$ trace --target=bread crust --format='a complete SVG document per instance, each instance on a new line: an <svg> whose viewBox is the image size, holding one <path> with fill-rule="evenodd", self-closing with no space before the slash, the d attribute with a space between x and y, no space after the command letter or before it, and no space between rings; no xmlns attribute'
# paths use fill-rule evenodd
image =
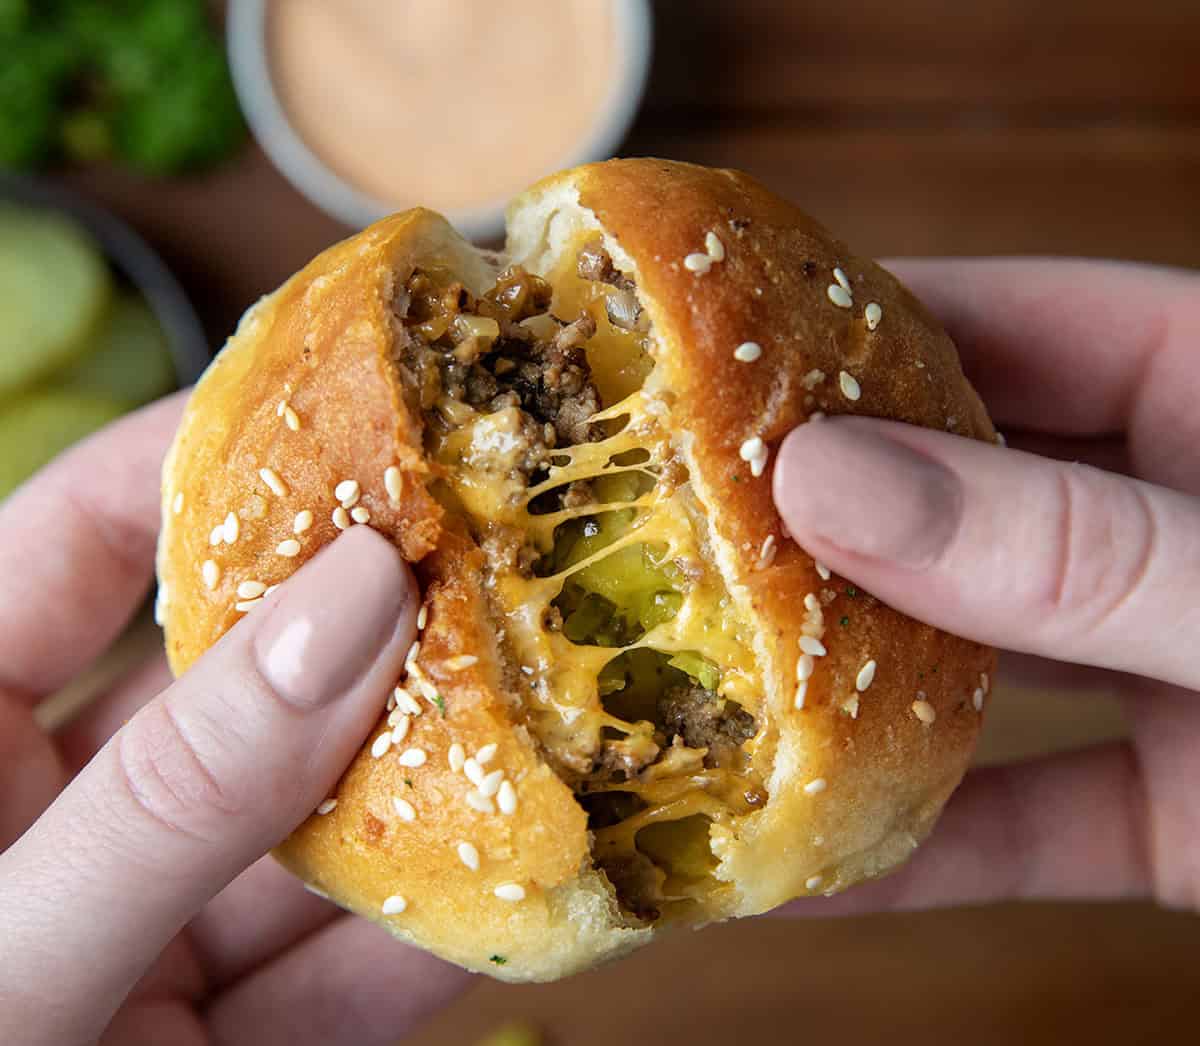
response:
<svg viewBox="0 0 1200 1046"><path fill-rule="evenodd" d="M786 537L770 496L770 467L756 477L740 451L755 436L771 447L815 411L884 417L986 440L995 434L945 332L889 273L852 253L804 214L741 174L655 160L624 160L592 165L555 175L524 193L511 208L509 256L532 263L568 246L577 228L600 230L614 257L634 276L657 341L654 387L705 517L703 541L752 631L766 691L765 723L752 757L770 795L766 807L711 834L719 878L729 882L698 921L761 912L799 894L835 891L892 869L924 838L966 768L982 721L975 697L994 668L994 652L908 619L835 576L823 579L811 558ZM169 660L180 673L243 615L234 608L240 581L279 583L334 536L335 484L355 478L371 522L419 568L429 611L418 662L444 702L445 714L427 702L402 744L428 754L420 769L369 753L383 720L338 785L336 809L309 819L278 850L282 862L333 900L462 965L510 980L542 980L565 975L645 943L656 931L623 915L602 876L591 868L585 814L522 725L483 588L482 554L425 490L434 470L421 451L421 422L406 408L392 360L392 289L417 265L448 264L477 292L487 284L498 260L472 250L436 214L417 210L392 217L325 252L251 311L195 391L165 466L160 560ZM470 754L491 743L520 800L515 814L482 814L464 804L467 782L448 767L448 749L456 741ZM807 593L820 605L824 646L800 709L794 707L800 636L814 631ZM684 264L714 233L724 256L701 275ZM238 516L237 540L212 547L209 537L231 512ZM409 904L402 916L383 916L382 900L399 892ZM511 881L526 889L518 903L496 898L494 887ZM835 305L836 268L850 286L851 308ZM733 349L751 340L763 348L759 360L739 362ZM460 841L480 852L480 869L473 872L457 855ZM466 670L445 671L446 660L461 653L479 657ZM219 581L207 588L201 565L210 559L220 567ZM383 475L397 467L401 497L390 498ZM296 513L312 511L312 528L294 535ZM877 667L864 693L855 685L869 660ZM394 799L412 804L415 820L397 818ZM857 400L843 392L842 371L857 381ZM291 538L302 543L298 556L276 553ZM879 323L867 325L866 304L880 307ZM258 473L272 468L283 494Z"/></svg>

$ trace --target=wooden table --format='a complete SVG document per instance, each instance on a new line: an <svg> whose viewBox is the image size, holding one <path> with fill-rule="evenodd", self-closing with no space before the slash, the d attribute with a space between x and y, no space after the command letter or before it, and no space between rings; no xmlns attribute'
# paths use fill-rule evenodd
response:
<svg viewBox="0 0 1200 1046"><path fill-rule="evenodd" d="M1039 252L1120 257L1191 266L1200 264L1200 7L1198 0L806 0L661 0L654 70L644 110L623 150L745 168L818 215L860 250L881 255ZM923 1044L1194 1041L1197 1015L1196 919L1135 906L1026 906L801 924L768 919L678 936L624 963L557 985L513 989L486 982L415 1038L423 1046L466 1044L504 1018L523 1014L568 1046L686 1042L690 1044L919 1041ZM134 221L167 254L201 307L216 342L250 303L344 231L304 202L252 147L237 163L212 177L167 186L110 173L69 179ZM993 705L984 758L1010 758L1110 735L1122 727L1114 704L1009 690Z"/></svg>

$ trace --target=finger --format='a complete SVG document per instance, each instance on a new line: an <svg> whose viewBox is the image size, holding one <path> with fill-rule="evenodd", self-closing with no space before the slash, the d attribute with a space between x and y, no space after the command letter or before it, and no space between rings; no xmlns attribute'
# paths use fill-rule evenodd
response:
<svg viewBox="0 0 1200 1046"><path fill-rule="evenodd" d="M145 595L151 580L160 509L160 472L162 459L183 407L182 393L124 418L59 457L0 505L0 577L0 689L25 694L31 702L62 685L109 645L127 623Z"/></svg>
<svg viewBox="0 0 1200 1046"><path fill-rule="evenodd" d="M1037 432L1015 431L1005 433L1008 447L1055 460L1085 464L1110 472L1125 475L1134 475L1128 444L1123 438L1109 437L1060 437Z"/></svg>
<svg viewBox="0 0 1200 1046"><path fill-rule="evenodd" d="M802 901L788 907L788 914L820 917L877 911L920 909L1015 899L1108 899L1146 897L1154 879L1148 861L1146 826L1150 823L1141 798L1143 789L1132 748L1124 742L1034 762L972 771L950 801L933 834L904 867L894 875L823 901Z"/></svg>
<svg viewBox="0 0 1200 1046"><path fill-rule="evenodd" d="M39 985L53 986L53 999L21 999L0 1020L29 1020L28 1003L35 1003L45 1041L78 1041L95 1032L154 957L201 906L309 814L347 765L383 709L383 697L397 676L415 629L415 587L396 549L367 527L354 527L319 554L214 647L191 672L137 714L99 753L32 828L0 860L0 935L20 961L6 969L6 979L37 995Z"/></svg>
<svg viewBox="0 0 1200 1046"><path fill-rule="evenodd" d="M354 1043L358 1046L391 1046L427 1016L462 991L472 978L464 971L396 941L377 926L351 916L342 916L302 945L243 980L213 1002L208 1014L213 1043L219 1046L321 1046L336 1042Z"/></svg>
<svg viewBox="0 0 1200 1046"><path fill-rule="evenodd" d="M977 641L1037 655L1135 673L1185 686L1200 686L1200 665L1192 651L1193 637L1200 633L1200 605L1193 596L1200 581L1200 510L1193 498L1148 484L896 423L846 417L805 425L789 434L780 450L773 478L776 503L794 539L821 561L904 613Z"/></svg>
<svg viewBox="0 0 1200 1046"><path fill-rule="evenodd" d="M1075 435L1107 434L1126 430L1136 412L1187 422L1194 410L1168 375L1191 363L1200 322L1200 277L1182 270L1099 261L1015 258L898 260L887 264L943 322L963 356L966 371L1001 424Z"/></svg>

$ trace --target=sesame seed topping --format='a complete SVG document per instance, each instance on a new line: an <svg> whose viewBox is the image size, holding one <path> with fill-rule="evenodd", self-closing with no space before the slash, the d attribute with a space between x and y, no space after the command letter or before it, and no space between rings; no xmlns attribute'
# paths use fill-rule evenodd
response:
<svg viewBox="0 0 1200 1046"><path fill-rule="evenodd" d="M354 522L360 524L367 524L370 520L370 513L368 509L362 506L357 506L351 510L350 515Z"/></svg>
<svg viewBox="0 0 1200 1046"><path fill-rule="evenodd" d="M388 726L393 728L403 719L408 718L404 712L395 706L395 700L394 696L389 696L386 707L388 712L387 720L386 721Z"/></svg>
<svg viewBox="0 0 1200 1046"><path fill-rule="evenodd" d="M491 814L495 814L495 805L492 799L483 795L477 791L473 790L467 793L465 799L467 805L477 812Z"/></svg>
<svg viewBox="0 0 1200 1046"><path fill-rule="evenodd" d="M478 851L475 846L468 842L463 841L458 843L456 848L458 856L463 865L472 871L478 871L480 867L480 859Z"/></svg>
<svg viewBox="0 0 1200 1046"><path fill-rule="evenodd" d="M279 544L276 549L276 553L287 558L293 558L298 555L301 550L301 546L300 542L294 539L286 539Z"/></svg>
<svg viewBox="0 0 1200 1046"><path fill-rule="evenodd" d="M858 672L855 685L857 691L864 692L868 689L875 677L877 665L874 659L867 661Z"/></svg>
<svg viewBox="0 0 1200 1046"><path fill-rule="evenodd" d="M814 613L821 611L821 604L819 599L814 592L809 592L804 599L804 606L807 611Z"/></svg>
<svg viewBox="0 0 1200 1046"><path fill-rule="evenodd" d="M381 910L384 915L395 915L403 913L407 907L407 900L399 894L390 896L384 900Z"/></svg>
<svg viewBox="0 0 1200 1046"><path fill-rule="evenodd" d="M724 260L726 252L723 243L714 231L708 231L705 237L705 250L713 262L720 262Z"/></svg>
<svg viewBox="0 0 1200 1046"><path fill-rule="evenodd" d="M423 749L415 747L406 750L400 755L398 760L400 765L411 768L418 768L424 765L427 760L427 754Z"/></svg>
<svg viewBox="0 0 1200 1046"><path fill-rule="evenodd" d="M351 479L340 481L336 486L334 492L335 497L342 505L348 509L356 503L360 495L360 487L358 481Z"/></svg>
<svg viewBox="0 0 1200 1046"><path fill-rule="evenodd" d="M531 676L535 674L535 670L530 666L526 665L521 665L521 672L527 676Z"/></svg>
<svg viewBox="0 0 1200 1046"><path fill-rule="evenodd" d="M422 707L410 693L402 687L397 686L392 693L398 707L408 715L413 716L420 715L422 711Z"/></svg>
<svg viewBox="0 0 1200 1046"><path fill-rule="evenodd" d="M526 895L524 887L517 883L504 883L495 887L494 894L499 899L511 902L518 902L524 899Z"/></svg>
<svg viewBox="0 0 1200 1046"><path fill-rule="evenodd" d="M936 718L936 711L931 703L924 699L918 699L912 703L911 707L914 714L923 724L928 725L932 724Z"/></svg>
<svg viewBox="0 0 1200 1046"><path fill-rule="evenodd" d="M485 774L482 768L474 758L466 758L463 767L463 771L467 778L476 786L480 786L484 778Z"/></svg>
<svg viewBox="0 0 1200 1046"><path fill-rule="evenodd" d="M766 451L766 447L761 437L755 436L744 441L739 448L739 457L744 461L749 461L760 456Z"/></svg>
<svg viewBox="0 0 1200 1046"><path fill-rule="evenodd" d="M240 583L237 588L237 594L240 599L254 599L262 596L265 592L267 587L264 583L254 580L248 580Z"/></svg>
<svg viewBox="0 0 1200 1046"><path fill-rule="evenodd" d="M209 544L214 547L222 543L224 539L224 528L222 524L219 524L211 530L209 538Z"/></svg>
<svg viewBox="0 0 1200 1046"><path fill-rule="evenodd" d="M762 347L757 343L750 340L739 345L734 351L734 357L737 361L749 363L754 362L760 358L762 354Z"/></svg>
<svg viewBox="0 0 1200 1046"><path fill-rule="evenodd" d="M282 417L287 406L287 400L281 400L278 404L276 410L276 417Z"/></svg>
<svg viewBox="0 0 1200 1046"><path fill-rule="evenodd" d="M809 795L815 795L824 791L827 786L827 781L823 778L815 778L806 783L803 788L804 792Z"/></svg>
<svg viewBox="0 0 1200 1046"><path fill-rule="evenodd" d="M802 653L797 660L796 672L797 680L803 682L811 678L815 668L815 659L810 653Z"/></svg>
<svg viewBox="0 0 1200 1046"><path fill-rule="evenodd" d="M253 599L235 602L235 611L242 613L247 613L264 601L261 597Z"/></svg>
<svg viewBox="0 0 1200 1046"><path fill-rule="evenodd" d="M837 307L848 309L852 308L853 302L851 295L842 285L836 284L830 284L827 288L827 295L830 301Z"/></svg>
<svg viewBox="0 0 1200 1046"><path fill-rule="evenodd" d="M399 503L402 492L401 474L398 466L392 465L387 468L384 473L384 483L386 492L390 500L394 503Z"/></svg>
<svg viewBox="0 0 1200 1046"><path fill-rule="evenodd" d="M298 431L301 426L299 417L295 410L289 405L285 403L282 416L287 427L292 431Z"/></svg>
<svg viewBox="0 0 1200 1046"><path fill-rule="evenodd" d="M985 694L982 688L976 688L972 696L973 707L977 712L982 710L984 703Z"/></svg>
<svg viewBox="0 0 1200 1046"><path fill-rule="evenodd" d="M240 524L237 516L232 512L227 514L223 524L222 533L223 540L226 544L231 545L237 541L240 533Z"/></svg>
<svg viewBox="0 0 1200 1046"><path fill-rule="evenodd" d="M294 519L293 528L294 533L298 535L302 534L311 528L314 520L313 513L306 509L298 513Z"/></svg>
<svg viewBox="0 0 1200 1046"><path fill-rule="evenodd" d="M379 735L371 746L371 755L375 758L380 758L386 754L390 750L392 743L391 736L391 732L388 731Z"/></svg>
<svg viewBox="0 0 1200 1046"><path fill-rule="evenodd" d="M1003 433L997 430L995 434L995 441L997 445L1003 448L1007 447L1007 441Z"/></svg>
<svg viewBox="0 0 1200 1046"><path fill-rule="evenodd" d="M428 606L424 604L419 609L416 621L416 626L419 631L424 630L427 624L428 618Z"/></svg>
<svg viewBox="0 0 1200 1046"><path fill-rule="evenodd" d="M807 681L799 681L794 699L794 709L801 710L804 708L806 699L808 683Z"/></svg>
<svg viewBox="0 0 1200 1046"><path fill-rule="evenodd" d="M821 369L813 369L806 374L801 380L803 387L810 392L814 390L816 386L825 380L826 375Z"/></svg>
<svg viewBox="0 0 1200 1046"><path fill-rule="evenodd" d="M416 818L416 812L411 803L399 796L393 796L392 801L393 808L398 816L405 822L413 822Z"/></svg>
<svg viewBox="0 0 1200 1046"><path fill-rule="evenodd" d="M514 786L508 780L504 780L501 784L497 796L497 803L502 814L506 815L510 815L515 812L517 805L517 798Z"/></svg>
<svg viewBox="0 0 1200 1046"><path fill-rule="evenodd" d="M202 579L205 587L210 590L214 590L219 581L221 573L220 568L216 562L210 559L205 561L202 565L201 572Z"/></svg>
<svg viewBox="0 0 1200 1046"><path fill-rule="evenodd" d="M479 749L475 756L476 762L482 766L490 762L496 756L498 749L498 745L494 742L485 745Z"/></svg>
<svg viewBox="0 0 1200 1046"><path fill-rule="evenodd" d="M697 253L689 253L684 259L683 264L686 269L698 275L706 274L710 270L712 263L712 258L706 253Z"/></svg>
<svg viewBox="0 0 1200 1046"><path fill-rule="evenodd" d="M765 569L770 566L773 562L777 553L776 538L772 535L768 535L764 540L760 550L759 557L756 568L760 570Z"/></svg>
<svg viewBox="0 0 1200 1046"><path fill-rule="evenodd" d="M822 580L828 581L831 577L831 573L828 567L818 561L814 561L814 565L817 573Z"/></svg>
<svg viewBox="0 0 1200 1046"><path fill-rule="evenodd" d="M420 653L421 645L420 641L417 640L412 643L405 656L405 668L411 671L412 667Z"/></svg>
<svg viewBox="0 0 1200 1046"><path fill-rule="evenodd" d="M981 673L980 678L980 686L986 693L990 688L989 676L985 673Z"/></svg>
<svg viewBox="0 0 1200 1046"><path fill-rule="evenodd" d="M474 655L457 655L446 660L443 664L445 668L451 671L457 671L464 670L473 666L478 662L478 657Z"/></svg>
<svg viewBox="0 0 1200 1046"><path fill-rule="evenodd" d="M286 496L288 489L279 476L274 470L268 467L264 467L259 470L259 476L275 495L281 497Z"/></svg>
<svg viewBox="0 0 1200 1046"><path fill-rule="evenodd" d="M502 770L498 769L486 775L478 785L478 789L482 795L490 797L496 795L504 778L504 774Z"/></svg>
<svg viewBox="0 0 1200 1046"><path fill-rule="evenodd" d="M338 800L335 798L326 798L317 807L315 812L319 815L326 815L333 811L338 806Z"/></svg>
<svg viewBox="0 0 1200 1046"><path fill-rule="evenodd" d="M844 370L839 373L839 386L844 396L851 401L856 401L860 399L861 395L861 387L858 381L851 375Z"/></svg>
<svg viewBox="0 0 1200 1046"><path fill-rule="evenodd" d="M172 510L175 515L181 514L184 504L184 495L182 491L178 491L174 496L172 504Z"/></svg>
<svg viewBox="0 0 1200 1046"><path fill-rule="evenodd" d="M398 708L394 714L398 714L396 722L392 723L389 718L389 723L392 727L391 739L393 745L398 746L404 741L409 731L411 719Z"/></svg>
<svg viewBox="0 0 1200 1046"><path fill-rule="evenodd" d="M805 883L806 890L815 890L819 888L823 881L821 875L815 875L808 878Z"/></svg>
<svg viewBox="0 0 1200 1046"><path fill-rule="evenodd" d="M462 771L465 764L465 750L463 745L458 742L454 742L450 747L448 751L448 760L451 770L456 773Z"/></svg>
<svg viewBox="0 0 1200 1046"><path fill-rule="evenodd" d="M853 719L857 719L860 705L860 699L856 693L845 700L842 705L842 709Z"/></svg>
<svg viewBox="0 0 1200 1046"><path fill-rule="evenodd" d="M843 270L839 267L835 267L833 271L834 277L838 284L848 293L852 293L852 288Z"/></svg>
<svg viewBox="0 0 1200 1046"><path fill-rule="evenodd" d="M346 509L339 505L332 513L332 521L337 529L343 531L349 528L351 522Z"/></svg>
<svg viewBox="0 0 1200 1046"><path fill-rule="evenodd" d="M802 635L799 640L799 647L805 654L809 654L815 657L820 656L825 656L827 651L823 643L815 637L806 635Z"/></svg>
<svg viewBox="0 0 1200 1046"><path fill-rule="evenodd" d="M873 331L877 329L881 321L882 315L882 310L880 305L874 302L870 302L865 306L864 313L865 322L869 331Z"/></svg>

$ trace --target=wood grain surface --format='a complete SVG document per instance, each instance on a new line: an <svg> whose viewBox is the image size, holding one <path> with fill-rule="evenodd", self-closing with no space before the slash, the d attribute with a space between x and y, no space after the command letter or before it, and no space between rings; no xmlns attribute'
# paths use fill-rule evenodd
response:
<svg viewBox="0 0 1200 1046"><path fill-rule="evenodd" d="M623 151L741 167L805 206L861 251L879 255L1037 253L1118 257L1187 266L1200 266L1200 0L659 0L654 72L642 113ZM1104 906L1030 905L821 922L770 919L678 935L626 962L558 985L512 989L485 982L411 1040L424 1046L470 1043L507 1018L526 1017L561 1046L829 1042L841 1043L1003 1044L1193 1042L1200 1013L1196 917L1125 904ZM229 331L244 307L345 231L306 203L251 145L237 163L209 177L166 185L109 172L70 176L69 181L129 217L167 254L201 307L215 343ZM1033 692L1001 683L981 753L989 761L1026 757L1121 733L1120 710L1111 697Z"/></svg>

